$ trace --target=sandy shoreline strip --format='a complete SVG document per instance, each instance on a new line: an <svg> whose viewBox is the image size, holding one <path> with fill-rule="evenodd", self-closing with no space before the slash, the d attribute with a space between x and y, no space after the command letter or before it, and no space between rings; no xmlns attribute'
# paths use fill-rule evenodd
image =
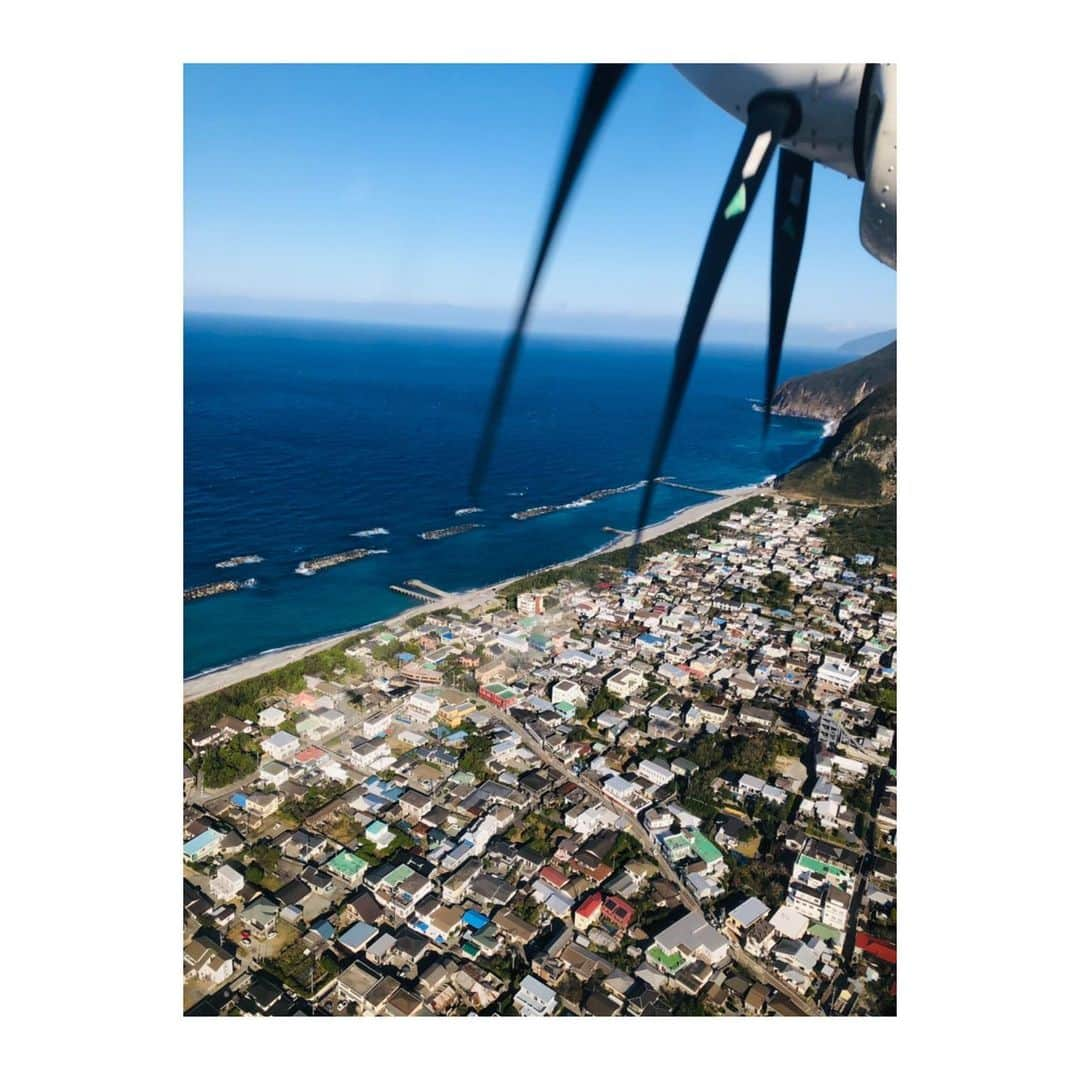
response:
<svg viewBox="0 0 1080 1080"><path fill-rule="evenodd" d="M573 565L603 552L618 550L630 546L633 536L626 535L585 554L559 563L537 568L493 584L445 596L427 603L415 605L386 620L381 620L337 634L293 646L289 646L240 661L222 668L187 678L183 684L183 698L185 702L204 696L246 679L278 669L312 653L344 641L375 625L385 625L392 629L401 625L404 620L417 614L453 607L468 609L492 600L499 590L514 582L539 572ZM687 507L643 530L642 541L646 542L699 521L745 498L773 490L763 483L731 489L721 496Z"/></svg>

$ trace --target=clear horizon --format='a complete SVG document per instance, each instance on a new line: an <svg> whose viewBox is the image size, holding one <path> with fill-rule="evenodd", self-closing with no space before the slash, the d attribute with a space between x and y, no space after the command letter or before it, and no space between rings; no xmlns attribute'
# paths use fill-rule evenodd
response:
<svg viewBox="0 0 1080 1080"><path fill-rule="evenodd" d="M224 301L221 306L195 307L184 305L183 317L262 319L333 325L383 327L391 329L473 333L504 337L509 331L510 313L505 313L505 322L470 320L471 309L456 309L462 320L440 319L433 312L431 318L409 320L392 310L379 313L320 312L314 304L311 311L267 310L256 301L248 311ZM577 339L648 345L674 344L675 337L665 332L620 333L617 329L590 329L587 324L580 326L554 324L549 320L548 324L528 329L527 336L551 340L572 340ZM703 343L703 349L760 346L764 351L765 343L759 340L758 326L747 326L741 336L738 329L729 325L716 329ZM825 352L836 351L852 341L886 332L897 333L892 326L847 336L822 334L822 340L792 340L789 332L786 348ZM490 313L494 321L499 313Z"/></svg>
<svg viewBox="0 0 1080 1080"><path fill-rule="evenodd" d="M185 67L185 308L191 312L309 318L497 331L509 326L575 108L585 68L579 65L189 65ZM634 72L597 139L549 261L532 324L534 332L674 341L720 186L743 129L666 65L643 65ZM857 235L861 185L819 167L814 175L809 228L787 336L791 346L827 348L895 326L895 275L863 251ZM713 343L764 344L769 280L772 185L767 179L719 296L706 338Z"/></svg>

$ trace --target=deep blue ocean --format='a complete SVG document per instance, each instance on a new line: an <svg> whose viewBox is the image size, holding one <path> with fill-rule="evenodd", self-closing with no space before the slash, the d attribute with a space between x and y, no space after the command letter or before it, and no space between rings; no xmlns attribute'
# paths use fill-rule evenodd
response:
<svg viewBox="0 0 1080 1080"><path fill-rule="evenodd" d="M668 382L673 352L671 345L530 337L524 349L484 493L476 502L484 512L455 517L455 511L474 504L467 494L467 478L504 339L498 334L188 314L185 323L184 420L184 586L255 576L255 587L184 604L184 675L388 617L415 603L387 587L414 577L448 591L478 586L591 551L612 538L601 527L632 528L642 491L636 490L526 521L511 520L510 513L535 506L568 503L593 490L635 483L644 478ZM782 472L815 450L823 433L819 422L777 417L763 446L760 417L750 402L762 396L764 346L711 348L702 351L663 472L682 482L715 490L745 484ZM294 572L300 560L355 547L384 548L389 552L303 577ZM843 363L841 353L788 350L781 379ZM653 499L653 522L709 496L659 486ZM444 540L423 541L417 533L470 522L485 526ZM245 553L264 557L258 565L216 570L214 562Z"/></svg>

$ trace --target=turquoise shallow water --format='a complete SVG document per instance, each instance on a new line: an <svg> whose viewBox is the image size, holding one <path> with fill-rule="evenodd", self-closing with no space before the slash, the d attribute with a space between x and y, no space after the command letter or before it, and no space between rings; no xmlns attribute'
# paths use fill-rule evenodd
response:
<svg viewBox="0 0 1080 1080"><path fill-rule="evenodd" d="M479 585L591 551L610 538L601 527L630 528L637 516L639 489L525 521L514 521L509 514L529 507L571 503L590 491L633 484L644 477L670 371L672 348L660 344L557 339L530 339L523 353L486 489L478 501L466 494L468 474L503 340L498 335L339 324L188 315L185 325L185 587L228 578L256 577L255 587L184 605L184 669L186 675L393 615L413 603L387 587L414 577L449 591ZM776 417L765 445L751 400L762 396L762 348L707 348L700 359L663 471L686 483L715 490L753 482L785 470L818 447L823 427L818 422ZM300 560L359 546L386 549L387 553L304 577L293 572ZM783 378L843 363L839 353L793 350L784 356ZM650 518L655 522L707 496L659 486ZM485 526L441 541L422 541L417 533L468 522ZM213 563L240 554L260 554L263 563L217 570ZM483 512L458 517L454 511L476 504Z"/></svg>

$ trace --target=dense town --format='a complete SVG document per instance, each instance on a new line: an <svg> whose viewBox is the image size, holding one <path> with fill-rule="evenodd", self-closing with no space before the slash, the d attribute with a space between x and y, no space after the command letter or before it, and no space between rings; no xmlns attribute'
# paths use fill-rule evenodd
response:
<svg viewBox="0 0 1080 1080"><path fill-rule="evenodd" d="M643 551L637 567L604 566L602 558L522 580L479 608L416 614L376 627L308 664L190 705L185 713L184 820L184 1008L190 1015L782 1015L882 1015L896 1012L896 557L836 545L837 523L851 512L771 495L745 501Z"/></svg>

